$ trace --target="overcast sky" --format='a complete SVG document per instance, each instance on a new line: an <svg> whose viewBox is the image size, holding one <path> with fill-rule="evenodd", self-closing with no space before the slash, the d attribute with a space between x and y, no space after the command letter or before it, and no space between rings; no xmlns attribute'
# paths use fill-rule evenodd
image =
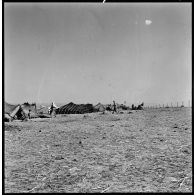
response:
<svg viewBox="0 0 195 195"><path fill-rule="evenodd" d="M187 3L139 3L117 4L101 3L97 4L44 3L5 3L5 24L4 28L5 42L5 100L10 103L23 103L24 101L35 102L54 102L68 103L71 101L75 103L110 103L114 100L119 103L135 103L143 101L153 103L162 103L182 101L186 102L191 99L191 69L192 65L191 58L191 4Z"/></svg>

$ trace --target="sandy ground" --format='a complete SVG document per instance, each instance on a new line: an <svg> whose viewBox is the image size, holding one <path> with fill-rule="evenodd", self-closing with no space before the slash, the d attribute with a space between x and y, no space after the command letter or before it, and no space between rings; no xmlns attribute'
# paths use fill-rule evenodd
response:
<svg viewBox="0 0 195 195"><path fill-rule="evenodd" d="M5 193L32 192L38 193L47 192L154 192L192 192L192 132L191 108L170 108L168 109L154 109L139 111L124 112L123 114L100 113L96 113L76 115L59 115L55 118L49 119L36 119L24 122L17 121L9 123L5 123L5 170Z"/></svg>

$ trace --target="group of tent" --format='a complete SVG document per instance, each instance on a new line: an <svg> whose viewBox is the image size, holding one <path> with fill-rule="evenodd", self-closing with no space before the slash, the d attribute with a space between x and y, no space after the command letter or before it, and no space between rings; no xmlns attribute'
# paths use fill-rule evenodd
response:
<svg viewBox="0 0 195 195"><path fill-rule="evenodd" d="M31 118L47 118L50 116L45 114L40 113L36 106L36 103L30 104L27 102L22 104L18 104L16 105L10 104L6 102L4 102L4 121L10 122L11 121L16 119L19 120L24 120L28 118L29 110Z"/></svg>
<svg viewBox="0 0 195 195"><path fill-rule="evenodd" d="M22 120L24 120L28 118L29 110L31 118L50 118L51 116L49 115L51 108L52 107L40 106L40 108L37 108L36 103L32 104L30 104L27 102L22 104L14 105L4 102L4 121L11 121L15 119ZM86 113L99 112L112 111L114 106L110 104L104 105L100 103L94 106L91 104L75 104L72 102L69 103L60 107L57 107L53 102L52 104L56 114L82 114ZM131 109L131 108L126 106L122 104L118 104L116 105L117 109L127 110ZM143 103L136 108L139 109L143 109ZM132 109L133 110L133 106Z"/></svg>

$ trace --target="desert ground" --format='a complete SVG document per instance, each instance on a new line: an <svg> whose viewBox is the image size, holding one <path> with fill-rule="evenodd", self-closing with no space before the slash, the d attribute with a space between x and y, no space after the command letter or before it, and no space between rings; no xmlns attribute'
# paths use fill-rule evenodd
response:
<svg viewBox="0 0 195 195"><path fill-rule="evenodd" d="M5 123L4 134L4 180L5 184L4 189L6 193L18 193L27 192L31 193L56 192L129 192L192 192L192 112L191 108L161 108L157 109L148 109L136 111L124 111L121 113L113 114L109 112L104 113L77 114L57 115L56 118L34 119L22 122L16 121Z"/></svg>

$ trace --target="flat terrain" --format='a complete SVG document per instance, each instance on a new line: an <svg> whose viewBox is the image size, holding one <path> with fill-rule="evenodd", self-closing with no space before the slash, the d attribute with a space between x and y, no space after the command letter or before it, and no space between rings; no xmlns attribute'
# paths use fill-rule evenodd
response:
<svg viewBox="0 0 195 195"><path fill-rule="evenodd" d="M46 192L151 192L192 192L192 127L191 108L165 108L163 109L151 109L140 111L124 111L124 113L115 114L107 113L96 113L76 115L59 115L55 118L49 119L35 119L24 122L14 121L16 122L5 123L5 171L5 192L8 193L14 192L18 193L25 192L39 193Z"/></svg>

